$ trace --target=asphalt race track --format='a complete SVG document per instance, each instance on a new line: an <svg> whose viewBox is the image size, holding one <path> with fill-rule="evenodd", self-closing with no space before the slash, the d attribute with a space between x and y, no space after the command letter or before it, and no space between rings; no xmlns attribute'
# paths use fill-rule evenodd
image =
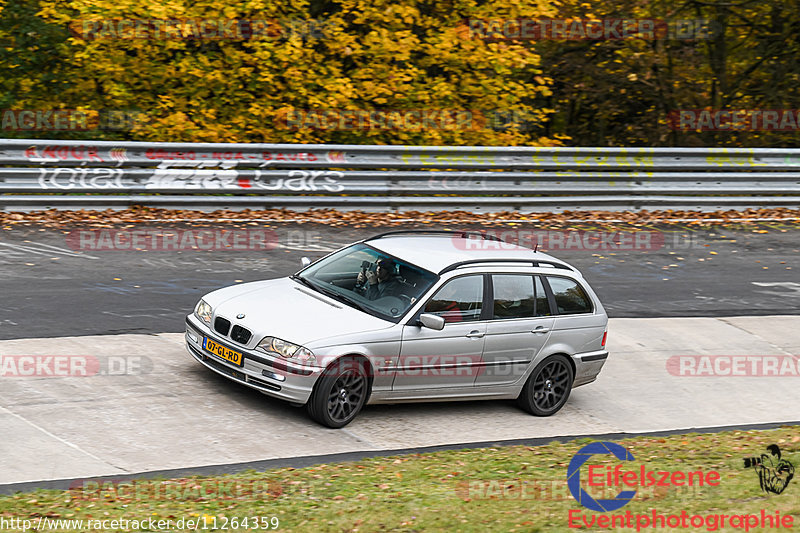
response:
<svg viewBox="0 0 800 533"><path fill-rule="evenodd" d="M88 377L0 377L0 492L47 481L214 467L227 472L246 462L303 458L307 461L331 454L384 453L402 449L588 435L651 432L797 422L800 418L797 374L749 376L717 375L700 377L675 373L675 358L690 356L773 357L796 363L800 348L799 231L786 228L696 231L655 230L657 245L638 249L557 249L550 252L578 267L598 293L610 315L608 363L595 383L576 389L564 410L545 420L527 415L512 402L426 403L367 407L353 423L341 430L326 429L309 420L304 411L219 377L193 361L183 348L183 319L203 294L221 286L290 274L300 268L300 257L317 258L342 245L382 231L310 225L232 226L275 232L270 250L106 250L76 245L76 228L19 227L0 231L0 356L85 356L98 362L97 372ZM195 226L149 226L148 231L167 233Z"/></svg>
<svg viewBox="0 0 800 533"><path fill-rule="evenodd" d="M50 229L29 227L0 232L0 339L131 333L182 332L184 318L203 294L213 289L236 283L289 275L299 269L301 256L317 258L343 245L392 228L343 229L321 225L257 225L238 228L275 232L274 248L267 250L199 250L177 251L96 250L75 240L77 227ZM578 267L600 296L610 317L659 317L768 315L800 313L800 230L737 230L695 231L667 229L654 231L653 249L603 250L557 249L550 252ZM182 230L187 226L164 225L135 228L162 233ZM211 227L237 229L230 224Z"/></svg>
<svg viewBox="0 0 800 533"><path fill-rule="evenodd" d="M567 405L553 417L536 418L520 410L513 401L487 401L369 406L350 424L341 430L327 429L310 420L304 411L232 382L200 366L184 351L182 334L130 335L0 341L0 353L7 355L85 355L100 360L99 372L88 377L4 377L0 397L0 424L13 438L0 440L3 468L0 472L0 492L4 485L30 481L124 475L132 473L352 452L384 452L405 448L592 434L631 433L799 421L796 358L794 374L755 376L696 376L669 363L676 357L713 355L740 356L768 355L785 361L787 354L800 354L800 316L727 318L612 319L609 325L609 359L596 382L574 390Z"/></svg>

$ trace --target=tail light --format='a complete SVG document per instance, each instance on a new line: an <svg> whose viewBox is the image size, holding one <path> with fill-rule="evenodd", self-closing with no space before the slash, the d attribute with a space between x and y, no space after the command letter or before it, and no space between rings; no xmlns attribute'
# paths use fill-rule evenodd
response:
<svg viewBox="0 0 800 533"><path fill-rule="evenodd" d="M604 347L605 347L607 338L607 331L604 331L604 334L602 338L601 346Z"/></svg>

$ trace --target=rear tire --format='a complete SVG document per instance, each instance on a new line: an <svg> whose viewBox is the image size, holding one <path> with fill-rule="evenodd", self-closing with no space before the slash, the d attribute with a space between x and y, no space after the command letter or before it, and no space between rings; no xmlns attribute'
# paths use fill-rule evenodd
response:
<svg viewBox="0 0 800 533"><path fill-rule="evenodd" d="M559 411L568 400L574 379L574 373L567 357L559 354L548 357L538 364L527 380L517 400L519 405L528 412L536 416L550 416Z"/></svg>
<svg viewBox="0 0 800 533"><path fill-rule="evenodd" d="M369 382L364 362L354 358L342 358L333 363L323 374L319 379L306 406L309 416L320 424L332 428L339 428L343 427L352 421L360 411L364 405L368 396Z"/></svg>

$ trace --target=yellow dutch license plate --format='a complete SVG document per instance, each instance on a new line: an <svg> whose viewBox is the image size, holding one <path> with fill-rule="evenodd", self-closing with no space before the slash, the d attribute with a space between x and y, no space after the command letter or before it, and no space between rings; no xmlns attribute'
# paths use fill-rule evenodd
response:
<svg viewBox="0 0 800 533"><path fill-rule="evenodd" d="M225 347L210 339L204 337L203 344L203 348L207 351L221 358L240 366L243 364L243 354Z"/></svg>

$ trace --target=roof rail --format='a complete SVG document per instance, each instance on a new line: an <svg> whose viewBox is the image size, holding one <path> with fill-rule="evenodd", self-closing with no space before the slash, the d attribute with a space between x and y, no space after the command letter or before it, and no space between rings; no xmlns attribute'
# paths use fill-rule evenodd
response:
<svg viewBox="0 0 800 533"><path fill-rule="evenodd" d="M439 272L439 275L446 273L461 267L474 264L491 263L521 263L530 264L534 267L538 267L543 264L550 265L556 268L572 271L574 271L574 269L565 264L553 261L541 260L512 258L508 259L496 258L491 258L489 259L477 259L467 260L455 263L445 268Z"/></svg>
<svg viewBox="0 0 800 533"><path fill-rule="evenodd" d="M459 236L462 238L467 238L471 235L480 236L485 240L489 240L503 242L499 237L482 232L478 230L433 230L422 229L418 230L399 230L382 233L364 240L366 241L383 238L384 237L407 234L418 235L430 234L431 235L444 235Z"/></svg>

